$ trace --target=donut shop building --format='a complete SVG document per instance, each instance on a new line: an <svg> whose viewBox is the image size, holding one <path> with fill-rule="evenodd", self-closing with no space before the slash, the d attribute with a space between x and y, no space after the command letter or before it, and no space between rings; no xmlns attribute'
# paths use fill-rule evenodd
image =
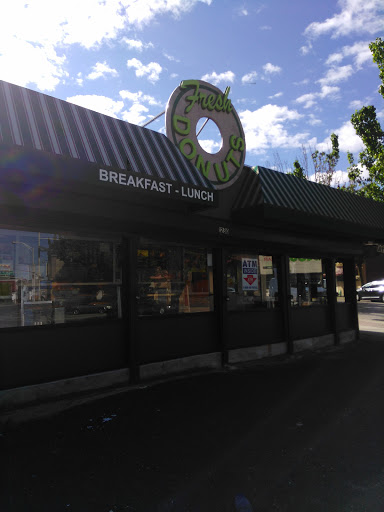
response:
<svg viewBox="0 0 384 512"><path fill-rule="evenodd" d="M5 406L9 396L28 397L29 390L47 388L55 381L58 394L76 389L118 385L199 368L219 368L229 364L348 342L358 338L355 265L364 254L366 243L383 243L384 205L337 190L260 167L251 168L245 164L246 142L239 117L231 104L229 87L224 92L205 82L188 80L181 83L171 96L166 109L166 135L118 120L52 97L0 81L0 394ZM223 139L221 150L213 155L204 151L197 140L196 125L203 116L215 122Z"/></svg>

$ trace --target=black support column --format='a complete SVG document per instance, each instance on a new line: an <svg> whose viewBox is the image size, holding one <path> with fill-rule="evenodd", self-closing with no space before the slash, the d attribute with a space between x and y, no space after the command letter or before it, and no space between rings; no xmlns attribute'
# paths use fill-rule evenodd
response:
<svg viewBox="0 0 384 512"><path fill-rule="evenodd" d="M288 353L293 355L294 349L293 345L292 326L291 298L290 290L289 267L289 257L286 255L282 255L280 259L281 271L280 296L282 313L284 329L284 335L288 345Z"/></svg>
<svg viewBox="0 0 384 512"><path fill-rule="evenodd" d="M136 237L123 239L122 262L122 313L125 329L125 335L127 351L127 361L130 371L130 383L137 383L140 377L139 372L137 329L137 262L137 255L138 241Z"/></svg>
<svg viewBox="0 0 384 512"><path fill-rule="evenodd" d="M217 326L218 338L221 349L222 359L222 365L228 364L228 331L226 327L228 319L227 318L227 293L226 270L225 254L223 248L213 249L214 265L214 301L217 318Z"/></svg>
<svg viewBox="0 0 384 512"><path fill-rule="evenodd" d="M355 258L349 258L344 260L343 261L344 285L345 301L350 303L353 317L354 324L353 327L356 331L357 339L359 336L359 330L358 311L356 293L356 281Z"/></svg>

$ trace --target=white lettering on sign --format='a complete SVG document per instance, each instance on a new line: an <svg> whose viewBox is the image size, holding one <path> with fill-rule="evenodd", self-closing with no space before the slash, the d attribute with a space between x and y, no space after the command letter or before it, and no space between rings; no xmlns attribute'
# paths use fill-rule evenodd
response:
<svg viewBox="0 0 384 512"><path fill-rule="evenodd" d="M245 291L258 291L258 277L259 273L258 268L258 258L242 258L242 289Z"/></svg>
<svg viewBox="0 0 384 512"><path fill-rule="evenodd" d="M181 189L181 194L183 197L187 197L196 199L200 199L206 201L213 201L213 192L208 192L204 190L192 189L191 188L182 186Z"/></svg>
<svg viewBox="0 0 384 512"><path fill-rule="evenodd" d="M132 188L152 191L163 194L176 195L190 199L195 199L206 202L214 202L214 192L198 189L183 185L177 188L171 183L165 182L124 173L125 172L120 172L102 169L99 169L99 181L112 183L117 185L130 187Z"/></svg>

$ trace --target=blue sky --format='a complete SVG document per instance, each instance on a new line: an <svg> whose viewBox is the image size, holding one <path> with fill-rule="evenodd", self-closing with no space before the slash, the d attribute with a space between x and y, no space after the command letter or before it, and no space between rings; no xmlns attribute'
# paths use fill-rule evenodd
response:
<svg viewBox="0 0 384 512"><path fill-rule="evenodd" d="M246 164L275 167L278 155L284 168L292 166L294 160L302 157L302 148L330 150L329 136L333 132L338 133L341 152L339 180L347 167L346 152L350 151L357 155L362 146L350 123L351 113L365 105L375 104L380 122L384 125L384 103L377 91L379 83L378 71L368 47L369 42L384 36L384 0L298 0L291 2L283 0L96 0L14 0L0 4L2 27L0 35L0 79L36 90L139 125L144 123L164 110L170 95L183 79L202 79L224 90L231 86L230 98L240 117L245 132L247 148ZM212 152L216 151L220 140L215 126L209 123L198 138L203 147ZM165 116L148 126L154 130L164 132Z"/></svg>

